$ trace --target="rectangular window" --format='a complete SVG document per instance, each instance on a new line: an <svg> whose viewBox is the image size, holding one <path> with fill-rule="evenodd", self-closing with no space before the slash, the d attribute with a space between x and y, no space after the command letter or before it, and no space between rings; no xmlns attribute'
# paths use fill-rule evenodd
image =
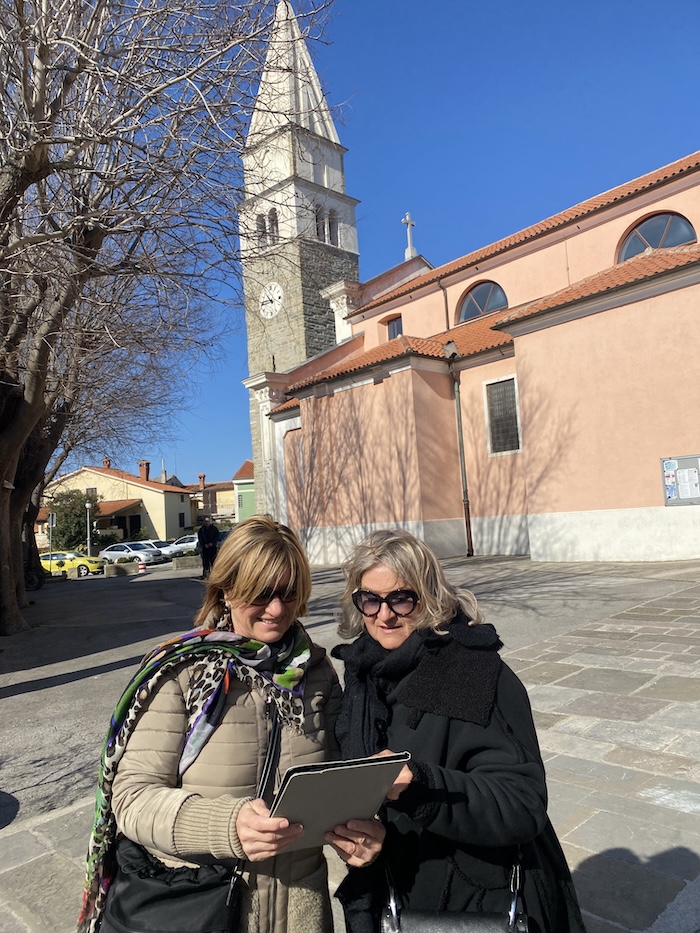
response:
<svg viewBox="0 0 700 933"><path fill-rule="evenodd" d="M95 487L88 487L90 488L86 488L85 493L86 497L91 497L89 496L96 497L97 495L97 488Z"/></svg>
<svg viewBox="0 0 700 933"><path fill-rule="evenodd" d="M403 333L401 316L399 316L389 321L387 326L388 332L388 339L390 340L397 337Z"/></svg>
<svg viewBox="0 0 700 933"><path fill-rule="evenodd" d="M178 524L180 528L184 528L185 526L185 513L180 512L178 516Z"/></svg>
<svg viewBox="0 0 700 933"><path fill-rule="evenodd" d="M238 494L238 507L240 510L243 506L243 496L242 494Z"/></svg>
<svg viewBox="0 0 700 933"><path fill-rule="evenodd" d="M181 494L180 497L180 502L183 503L184 503L184 495Z"/></svg>
<svg viewBox="0 0 700 933"><path fill-rule="evenodd" d="M520 445L515 380L511 378L486 385L486 393L487 413L491 453L500 453L520 450Z"/></svg>

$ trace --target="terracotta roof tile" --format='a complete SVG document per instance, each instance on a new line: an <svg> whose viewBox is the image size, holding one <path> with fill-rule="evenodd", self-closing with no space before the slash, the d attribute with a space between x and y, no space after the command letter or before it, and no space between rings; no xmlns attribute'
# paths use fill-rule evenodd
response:
<svg viewBox="0 0 700 933"><path fill-rule="evenodd" d="M509 236L437 268L382 296L357 310L369 311L424 286L428 285L526 242L622 201L642 191L653 188L682 175L700 170L700 150L683 158L593 197Z"/></svg>
<svg viewBox="0 0 700 933"><path fill-rule="evenodd" d="M491 326L506 326L510 322L548 311L619 288L639 283L661 274L670 272L700 262L700 245L695 244L671 249L663 249L645 253L574 284L551 295L541 298L505 312L498 323Z"/></svg>
<svg viewBox="0 0 700 933"><path fill-rule="evenodd" d="M509 310L503 310L471 319L443 333L436 335L433 339L443 345L450 341L455 343L459 356L463 357L470 356L512 343L512 339L505 333L492 329L509 314Z"/></svg>
<svg viewBox="0 0 700 933"><path fill-rule="evenodd" d="M289 386L288 391L294 391L303 387L330 380L339 376L362 370L389 360L413 355L442 358L444 355L442 347L438 340L401 335L392 340L377 346L361 355L343 361L299 382Z"/></svg>
<svg viewBox="0 0 700 933"><path fill-rule="evenodd" d="M139 505L142 499L127 499L125 500L109 500L99 502L99 517L105 517L116 514L127 509Z"/></svg>
<svg viewBox="0 0 700 933"><path fill-rule="evenodd" d="M290 411L299 408L300 402L298 398L292 396L292 398L277 406L271 410L271 413L276 413L286 411Z"/></svg>
<svg viewBox="0 0 700 933"><path fill-rule="evenodd" d="M111 468L92 466L88 466L83 468L122 480L137 485L143 486L163 492L174 492L182 494L185 491L183 487L172 486L152 480L143 481L140 476L123 471Z"/></svg>
<svg viewBox="0 0 700 933"><path fill-rule="evenodd" d="M239 480L254 479L254 462L250 459L246 459L233 477L233 481Z"/></svg>

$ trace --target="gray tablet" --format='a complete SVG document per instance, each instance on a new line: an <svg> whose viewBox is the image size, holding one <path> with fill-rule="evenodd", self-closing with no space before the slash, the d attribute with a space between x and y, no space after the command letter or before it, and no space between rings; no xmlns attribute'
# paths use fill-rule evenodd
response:
<svg viewBox="0 0 700 933"><path fill-rule="evenodd" d="M397 776L411 756L409 752L401 752L391 756L366 758L295 766L287 769L270 808L270 816L286 817L292 823L301 823L304 827L304 835L284 851L324 845L324 833L352 819L370 819L375 816Z"/></svg>

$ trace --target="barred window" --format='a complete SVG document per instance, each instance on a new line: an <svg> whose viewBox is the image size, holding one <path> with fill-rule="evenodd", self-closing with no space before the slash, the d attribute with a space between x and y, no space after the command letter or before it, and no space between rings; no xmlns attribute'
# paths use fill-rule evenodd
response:
<svg viewBox="0 0 700 933"><path fill-rule="evenodd" d="M401 316L398 316L389 321L387 324L388 339L391 340L403 333L402 320Z"/></svg>
<svg viewBox="0 0 700 933"><path fill-rule="evenodd" d="M486 385L487 410L490 442L490 449L492 453L497 453L520 450L520 444L515 387L515 379L508 379Z"/></svg>

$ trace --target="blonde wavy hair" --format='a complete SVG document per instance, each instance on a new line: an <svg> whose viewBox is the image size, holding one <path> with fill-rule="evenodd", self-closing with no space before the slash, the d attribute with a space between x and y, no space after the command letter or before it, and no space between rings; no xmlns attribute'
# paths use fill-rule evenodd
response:
<svg viewBox="0 0 700 933"><path fill-rule="evenodd" d="M194 622L197 627L215 625L224 612L225 598L231 606L250 605L266 588L277 589L283 580L287 581L286 593L296 593L295 616L307 615L311 588L311 575L308 561L299 541L291 529L277 522L270 515L255 515L241 522L228 534L217 555L206 584L206 596Z"/></svg>
<svg viewBox="0 0 700 933"><path fill-rule="evenodd" d="M443 570L431 549L409 532L389 529L375 531L356 547L343 565L345 584L342 600L342 618L337 631L341 638L352 639L364 630L364 619L352 602L352 593L361 586L362 577L367 571L380 564L386 566L409 588L419 594L418 610L412 625L418 629L431 629L438 634L445 634L447 626L460 608L473 625L483 622L484 618L473 593L465 589L452 586L446 579Z"/></svg>

